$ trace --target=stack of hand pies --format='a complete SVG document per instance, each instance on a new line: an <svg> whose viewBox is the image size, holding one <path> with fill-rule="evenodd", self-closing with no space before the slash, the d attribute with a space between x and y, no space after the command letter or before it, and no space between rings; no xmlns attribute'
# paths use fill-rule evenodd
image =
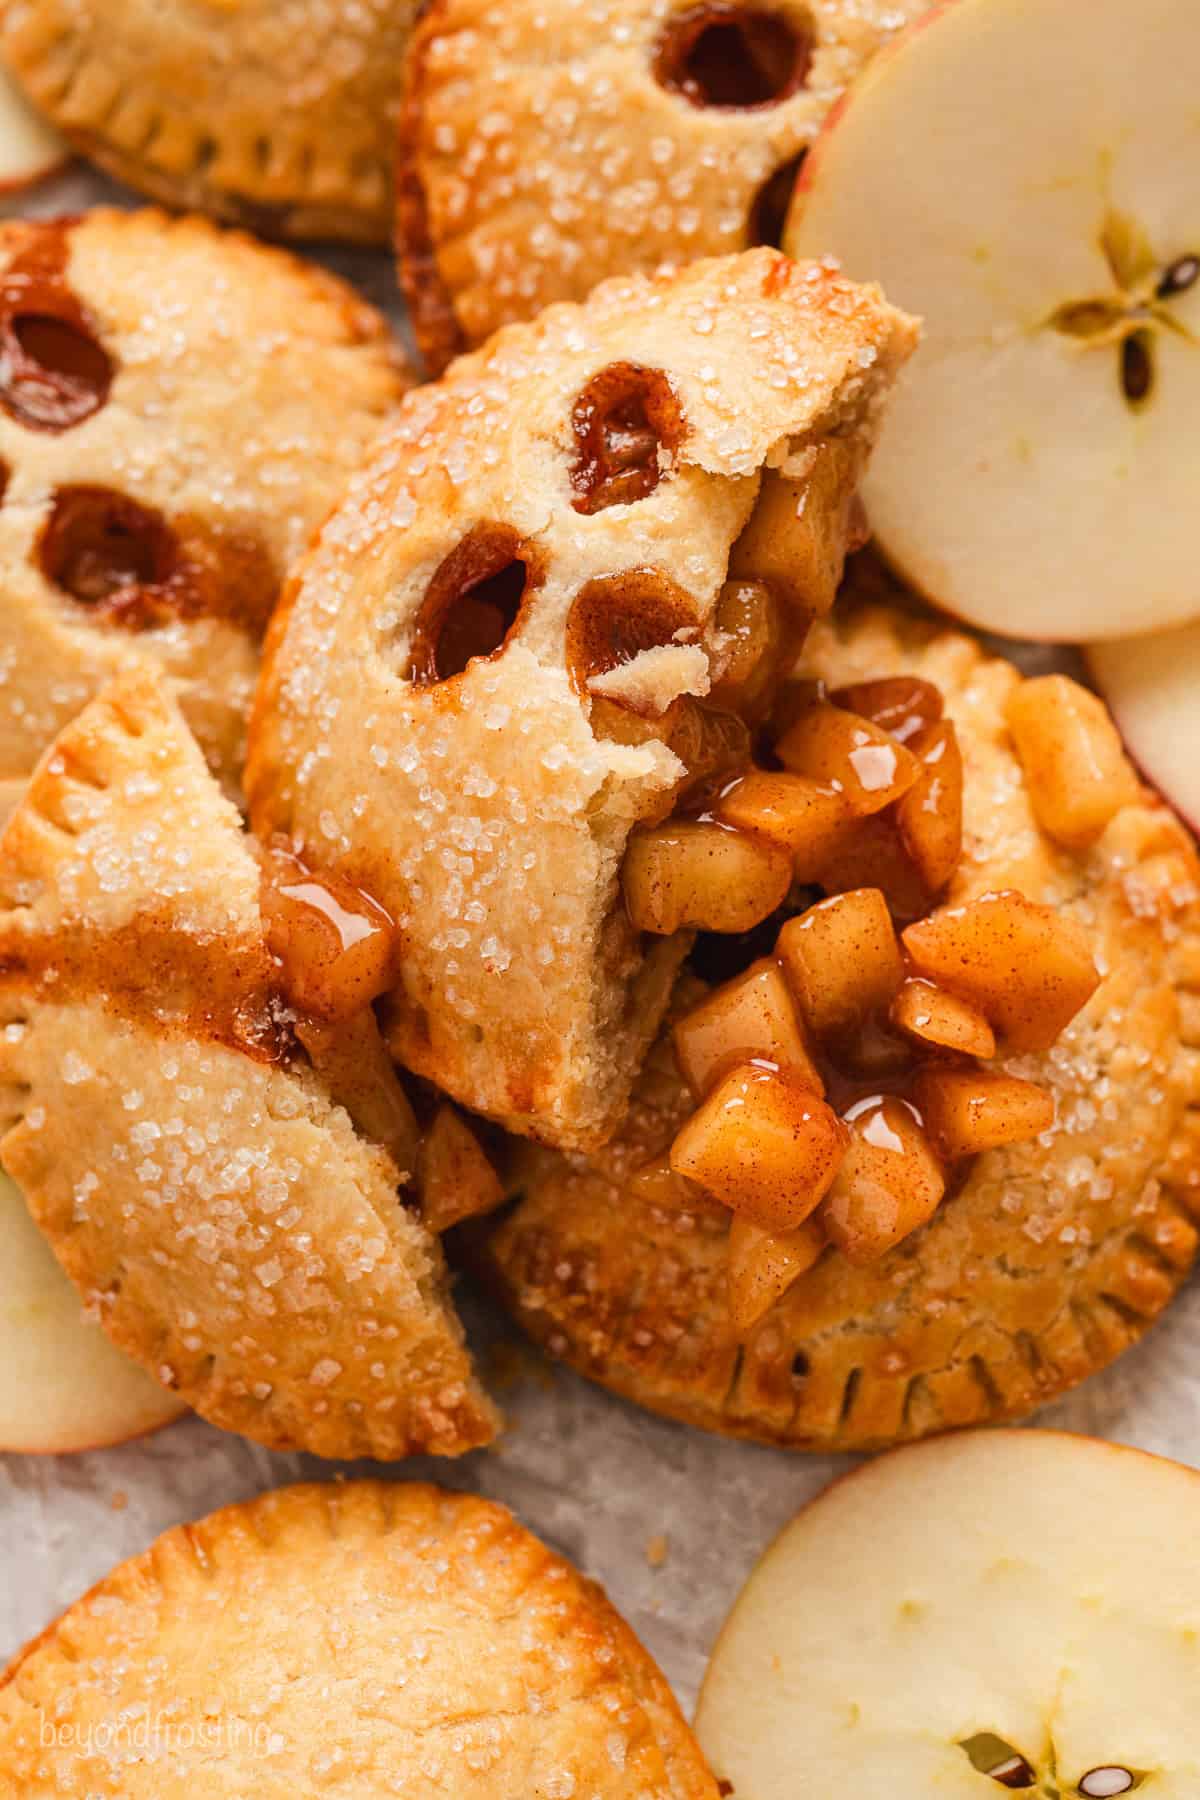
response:
<svg viewBox="0 0 1200 1800"><path fill-rule="evenodd" d="M1200 1222L1200 862L1186 828L1138 776L1100 699L1065 673L1030 678L924 611L873 552L858 486L919 325L873 287L773 248L804 152L849 80L924 5L645 0L545 4L392 0L162 8L30 0L5 12L0 49L31 97L79 149L155 198L276 236L379 242L398 218L400 270L432 382L416 385L382 318L338 277L194 213L113 210L0 225L0 786L0 1161L89 1316L145 1375L209 1421L274 1449L383 1460L481 1448L500 1430L456 1315L441 1241L547 1352L639 1404L703 1428L799 1449L876 1449L951 1428L1023 1417L1132 1345L1186 1279ZM346 1793L707 1797L717 1792L656 1668L597 1592L496 1508L429 1489L370 1484L290 1490L171 1534L72 1610L0 1680L0 1794ZM123 1739L116 1722L162 1708L187 1732L160 1764Z"/></svg>

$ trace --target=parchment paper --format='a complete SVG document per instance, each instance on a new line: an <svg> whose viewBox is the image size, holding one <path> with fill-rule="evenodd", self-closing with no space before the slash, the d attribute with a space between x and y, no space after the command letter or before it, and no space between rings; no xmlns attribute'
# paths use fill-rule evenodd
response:
<svg viewBox="0 0 1200 1800"><path fill-rule="evenodd" d="M727 1441L653 1418L543 1361L489 1306L463 1286L459 1291L473 1346L510 1424L498 1446L456 1462L424 1459L387 1467L329 1464L307 1457L274 1455L190 1418L128 1447L67 1457L0 1457L0 1664L115 1563L143 1549L164 1529L270 1487L299 1479L333 1479L364 1472L399 1479L418 1477L484 1493L508 1504L526 1524L598 1580L659 1660L687 1710L691 1710L713 1639L752 1564L777 1530L852 1459L811 1457ZM1036 1420L1038 1424L1094 1433L1200 1465L1200 1286L1193 1282L1141 1346ZM10 211L47 215L130 198L111 184L77 168ZM348 252L324 259L353 280L404 329L388 258ZM1063 659L1031 647L1015 654L1023 666L1041 668Z"/></svg>

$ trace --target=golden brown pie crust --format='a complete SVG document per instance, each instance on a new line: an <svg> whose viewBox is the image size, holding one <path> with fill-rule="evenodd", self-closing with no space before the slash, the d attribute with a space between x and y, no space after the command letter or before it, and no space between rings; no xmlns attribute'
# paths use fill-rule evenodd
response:
<svg viewBox="0 0 1200 1800"><path fill-rule="evenodd" d="M552 308L532 325L510 327L432 386L415 390L304 563L274 621L253 719L246 782L258 835L285 834L313 867L335 867L381 903L404 931L401 982L393 992L390 1040L396 1058L475 1111L558 1144L597 1143L614 1129L686 946L686 935L660 939L648 955L621 907L617 876L631 825L682 778L682 764L657 737L636 746L601 737L572 657L579 600L636 632L645 613L678 607L687 643L668 636L657 654L665 699L707 690L707 657L695 641L714 611L732 545L755 506L764 467L826 433L863 455L894 372L914 345L915 327L872 290L765 250L698 264L674 277L606 282L585 305ZM628 378L664 402L650 489L595 510L579 486L581 400ZM509 635L495 652L437 680L438 635L472 578L516 570Z"/></svg>
<svg viewBox="0 0 1200 1800"><path fill-rule="evenodd" d="M936 683L957 726L966 762L964 857L949 899L1010 887L1061 908L1086 928L1106 979L1051 1052L1006 1063L1055 1092L1060 1117L1051 1137L983 1155L929 1223L872 1266L856 1267L832 1251L796 1282L741 1345L728 1327L725 1222L718 1209L684 1216L637 1203L623 1186L630 1170L660 1152L693 1102L682 1095L669 1052L653 1058L623 1136L591 1161L542 1155L523 1197L474 1254L531 1336L584 1373L650 1408L714 1430L800 1448L866 1449L952 1427L1022 1416L1106 1364L1138 1338L1174 1295L1192 1264L1200 1215L1200 863L1184 827L1150 792L1122 810L1090 852L1061 850L1040 831L1003 718L1019 674L968 639L872 606L815 627L801 669L836 684L906 670Z"/></svg>
<svg viewBox="0 0 1200 1800"><path fill-rule="evenodd" d="M549 0L431 0L410 42L401 128L397 212L401 273L423 355L435 373L459 350L482 343L500 324L531 317L552 301L583 298L600 279L779 241L764 235L770 177L802 155L849 80L876 50L928 7L928 0L778 0L762 6L715 0L609 0L600 8ZM742 16L783 35L777 98L762 100L752 88L745 104L698 104L706 89L681 92L675 56L709 27L717 65L736 63ZM789 73L789 40L799 60Z"/></svg>
<svg viewBox="0 0 1200 1800"><path fill-rule="evenodd" d="M0 566L6 595L0 625L0 779L26 776L52 737L109 678L129 670L164 669L181 682L182 705L214 769L233 792L244 754L245 716L256 673L261 632L282 580L407 383L383 320L344 283L295 257L194 218L172 221L160 212L99 209L75 221L6 221L0 228L0 323L9 373L0 384ZM146 585L107 596L103 557L130 563ZM23 369L19 358L30 343L35 356Z"/></svg>
<svg viewBox="0 0 1200 1800"><path fill-rule="evenodd" d="M289 1794L404 1795L406 1800L568 1800L716 1800L717 1788L657 1666L599 1589L492 1502L423 1485L358 1482L285 1488L175 1528L105 1578L19 1655L0 1678L0 1787L14 1794L54 1793L102 1800L224 1800L236 1793L278 1800Z"/></svg>
<svg viewBox="0 0 1200 1800"><path fill-rule="evenodd" d="M55 741L0 838L0 1157L66 1271L115 1344L211 1421L275 1448L387 1459L423 1449L454 1455L490 1439L497 1417L473 1377L436 1241L399 1199L400 1172L383 1150L363 1139L311 1069L291 1054L259 906L260 865L235 809L220 793L166 686L143 673L114 683Z"/></svg>
<svg viewBox="0 0 1200 1800"><path fill-rule="evenodd" d="M418 0L171 0L126 0L118 9L99 0L19 0L0 19L0 52L38 106L80 150L119 178L166 205L202 210L270 236L386 244L391 233L393 144L404 53Z"/></svg>

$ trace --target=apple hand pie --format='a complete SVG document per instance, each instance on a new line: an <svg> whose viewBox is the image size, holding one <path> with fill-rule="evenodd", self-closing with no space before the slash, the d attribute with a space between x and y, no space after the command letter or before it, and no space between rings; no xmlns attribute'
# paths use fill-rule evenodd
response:
<svg viewBox="0 0 1200 1800"><path fill-rule="evenodd" d="M717 818L787 848L797 877L786 906L743 939L700 939L666 1033L646 1063L622 1134L591 1160L530 1151L523 1199L474 1249L480 1266L533 1337L585 1373L649 1407L713 1429L801 1448L864 1449L954 1426L1023 1415L1108 1362L1138 1338L1175 1294L1193 1262L1200 1218L1200 861L1178 819L1136 781L1101 702L1060 675L1027 681L969 641L880 608L848 609L817 625L772 721L773 767L752 770L717 798Z"/></svg>
<svg viewBox="0 0 1200 1800"><path fill-rule="evenodd" d="M390 238L395 124L404 53L418 0L186 0L125 0L117 9L101 0L21 0L0 15L0 54L36 103L78 149L120 179L164 204L206 211L269 236L386 244Z"/></svg>
<svg viewBox="0 0 1200 1800"><path fill-rule="evenodd" d="M245 717L257 670L259 640L289 566L304 546L405 385L383 320L344 284L320 270L199 220L99 209L79 219L0 224L0 571L6 596L0 628L0 781L27 776L53 736L108 679L123 671L162 668L181 681L181 705L211 764L233 791L244 754Z"/></svg>
<svg viewBox="0 0 1200 1800"><path fill-rule="evenodd" d="M493 1502L424 1484L359 1481L278 1489L169 1531L144 1553L119 1566L0 1671L0 1791L9 1796L84 1795L90 1800L278 1800L327 1792L345 1800L391 1795L426 1800L717 1800L718 1789L661 1672L603 1592Z"/></svg>
<svg viewBox="0 0 1200 1800"><path fill-rule="evenodd" d="M416 1125L380 1043L369 1001L390 950L368 901L265 866L210 774L167 687L143 671L117 680L64 731L42 761L0 841L0 1155L63 1267L114 1342L211 1421L277 1449L303 1448L325 1456L395 1458L419 1449L455 1454L489 1440L497 1420L472 1375L436 1240L398 1196L416 1153Z"/></svg>
<svg viewBox="0 0 1200 1800"><path fill-rule="evenodd" d="M507 322L532 317L550 302L583 298L600 279L779 242L792 188L805 152L848 83L875 52L930 5L928 0L608 0L602 9L555 0L434 0L423 11L409 48L401 133L397 236L402 276L420 348L433 372Z"/></svg>
<svg viewBox="0 0 1200 1800"><path fill-rule="evenodd" d="M401 928L404 957L389 999L389 1042L397 1059L466 1105L513 1130L566 1146L592 1146L615 1130L695 925L737 930L772 911L791 885L791 862L777 847L703 823L703 793L745 764L752 726L811 619L831 606L846 548L860 533L853 492L889 382L915 342L913 322L823 264L798 265L764 249L659 278L607 282L583 307L554 307L533 325L511 327L432 386L413 392L300 569L275 623L253 717L246 780L256 830L373 895Z"/></svg>

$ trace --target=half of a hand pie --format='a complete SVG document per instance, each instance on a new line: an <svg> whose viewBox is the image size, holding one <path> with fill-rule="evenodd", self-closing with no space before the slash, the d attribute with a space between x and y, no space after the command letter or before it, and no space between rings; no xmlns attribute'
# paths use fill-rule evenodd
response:
<svg viewBox="0 0 1200 1800"><path fill-rule="evenodd" d="M130 0L116 9L100 0L30 0L6 10L0 29L0 52L38 106L79 149L115 175L163 204L203 210L272 236L385 244L390 236L393 145L403 55L417 0L363 0L362 4L308 0L179 0Z"/></svg>
<svg viewBox="0 0 1200 1800"><path fill-rule="evenodd" d="M382 318L327 272L200 220L101 209L71 221L5 221L0 228L0 574L5 596L0 628L0 778L25 776L54 735L111 676L130 669L163 668L181 681L181 704L213 768L233 787L244 752L244 725L263 630L285 575L406 384Z"/></svg>
<svg viewBox="0 0 1200 1800"><path fill-rule="evenodd" d="M114 682L52 745L0 839L0 1081L4 1128L0 1156L59 1260L114 1342L210 1420L276 1448L391 1458L419 1449L455 1454L491 1438L496 1417L474 1380L435 1241L398 1198L403 1169L351 1121L387 1105L387 1076L361 1056L355 1083L325 1079L301 1049L307 1027L291 1005L263 915L261 860L213 778L164 685L141 674ZM367 1006L362 1029L378 1036Z"/></svg>
<svg viewBox="0 0 1200 1800"><path fill-rule="evenodd" d="M552 301L583 298L600 279L779 242L798 163L846 85L883 43L928 8L927 0L608 0L601 8L553 0L432 0L416 28L407 62L398 193L398 240L402 274L420 347L433 371L507 322L531 317Z"/></svg>
<svg viewBox="0 0 1200 1800"><path fill-rule="evenodd" d="M1030 718L1047 691L968 640L879 608L841 612L813 630L800 669L846 704L941 698L956 733L963 774L962 858L931 915L902 934L922 954L940 930L951 942L937 979L901 965L881 887L898 919L920 910L894 809L854 821L794 903L777 952L805 956L805 932L838 916L819 894L849 889L862 918L832 964L813 953L810 991L774 1015L802 1040L760 1039L779 974L768 941L742 951L760 988L726 989L742 1010L723 1019L744 1082L797 1093L847 1157L832 1188L790 1233L764 1229L760 1209L784 1204L778 1181L765 1194L730 1185L723 1202L676 1171L729 1172L694 1160L694 1128L678 1150L681 1125L713 1113L686 1088L668 1035L651 1055L621 1136L590 1161L537 1153L524 1196L477 1249L480 1264L527 1330L556 1356L643 1405L712 1429L800 1448L864 1449L950 1427L1023 1415L1109 1362L1141 1335L1181 1286L1195 1254L1200 1203L1200 865L1188 834L1168 810L1116 764L1103 808L1089 806L1092 771L1071 763L1069 731L1045 763L1031 753ZM864 971L879 962L884 991L844 1033L811 1027L822 1008L858 1003ZM724 1148L743 1174L772 1149L746 1114ZM689 1076L715 1043L694 1028L674 1038ZM961 1136L975 1132L994 1146L964 1155ZM1097 701L1096 742L1117 743ZM872 892L886 932L862 899Z"/></svg>
<svg viewBox="0 0 1200 1800"><path fill-rule="evenodd" d="M391 1793L426 1800L716 1800L717 1788L661 1672L603 1593L493 1502L420 1484L357 1482L284 1488L171 1530L142 1555L118 1567L22 1652L0 1677L0 1783L6 1793L85 1792L96 1800L219 1800L250 1792L266 1800L330 1791L353 1797Z"/></svg>
<svg viewBox="0 0 1200 1800"><path fill-rule="evenodd" d="M669 816L683 793L747 755L754 667L782 670L810 618L831 604L846 547L858 531L853 492L890 379L914 343L915 327L871 290L766 250L695 265L681 275L605 283L585 306L551 308L534 325L511 327L432 386L414 391L305 561L275 621L253 720L246 777L255 827L264 842L281 833L311 866L338 871L381 902L405 936L400 977L392 993L389 1040L398 1060L505 1127L565 1145L596 1143L614 1130L689 938L666 923L644 935L623 906L619 876L633 827ZM758 857L758 888L778 882L779 859Z"/></svg>

